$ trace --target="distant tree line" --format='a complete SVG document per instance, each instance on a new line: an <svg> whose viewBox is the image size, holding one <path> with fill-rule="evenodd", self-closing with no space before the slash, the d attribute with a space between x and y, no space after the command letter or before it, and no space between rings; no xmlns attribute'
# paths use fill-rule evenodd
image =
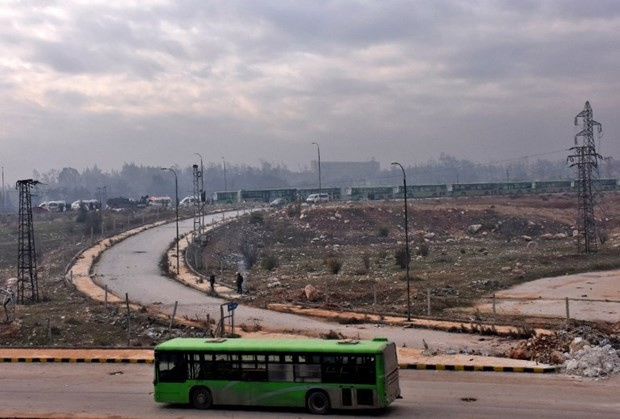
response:
<svg viewBox="0 0 620 419"><path fill-rule="evenodd" d="M146 195L167 196L174 197L174 177L172 173L163 171L158 167L147 166L125 163L120 170L105 172L96 166L79 171L71 167L56 169L41 173L35 170L32 177L44 183L38 189L39 201L64 199L68 202L80 199L97 198L97 192L104 189L108 198L123 196L137 199ZM530 162L526 159L496 164L481 164L459 159L443 153L438 158L419 165L405 165L408 184L444 184L484 182L575 179L575 170L567 165L565 160L552 161L538 159ZM204 169L204 184L207 194L225 190L317 187L317 173L309 170L291 171L285 166L263 162L260 167L227 164L225 170L222 164L209 163ZM370 185L401 185L402 175L400 169L391 166L378 172L369 173L366 177L357 179L332 177L323 179L322 187L340 187ZM179 198L191 195L193 191L193 170L191 166L185 167L174 166L178 176ZM601 168L601 177L615 177L619 168L615 161L607 161Z"/></svg>

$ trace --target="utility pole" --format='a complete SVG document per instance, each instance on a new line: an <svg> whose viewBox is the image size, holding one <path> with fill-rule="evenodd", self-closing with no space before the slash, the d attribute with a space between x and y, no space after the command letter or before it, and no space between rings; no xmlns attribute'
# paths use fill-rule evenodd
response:
<svg viewBox="0 0 620 419"><path fill-rule="evenodd" d="M321 173L321 165L320 148L319 144L316 142L312 142L313 145L314 143L317 147L318 161L317 160L318 166L318 175L319 189L319 193L322 192Z"/></svg>
<svg viewBox="0 0 620 419"><path fill-rule="evenodd" d="M4 167L2 166L2 208L2 212L5 212L6 210L5 191L5 186L4 171Z"/></svg>
<svg viewBox="0 0 620 419"><path fill-rule="evenodd" d="M31 200L31 188L41 182L31 179L17 181L16 187L19 191L18 244L18 262L17 285L17 303L24 304L28 301L34 303L39 302L36 255Z"/></svg>
<svg viewBox="0 0 620 419"><path fill-rule="evenodd" d="M598 160L603 157L596 152L594 137L594 126L599 134L603 131L601 124L593 119L593 112L588 100L584 108L575 118L574 124L578 125L581 119L583 129L575 135L574 146L569 150L573 153L567 157L571 167L577 166L577 174L578 214L577 221L578 237L577 235L578 252L589 254L597 252L596 231L596 223L594 213L594 198L592 184L598 177ZM578 144L580 136L583 140L581 145Z"/></svg>

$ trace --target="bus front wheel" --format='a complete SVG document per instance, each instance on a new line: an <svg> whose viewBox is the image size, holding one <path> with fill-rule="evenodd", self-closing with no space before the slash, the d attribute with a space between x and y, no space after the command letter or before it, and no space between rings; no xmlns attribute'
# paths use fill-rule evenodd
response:
<svg viewBox="0 0 620 419"><path fill-rule="evenodd" d="M191 402L193 407L199 409L208 409L212 407L213 401L212 395L208 388L200 387L193 390L191 394Z"/></svg>
<svg viewBox="0 0 620 419"><path fill-rule="evenodd" d="M329 412L330 408L330 401L328 395L322 391L314 391L307 396L307 407L310 413L314 414L323 415Z"/></svg>

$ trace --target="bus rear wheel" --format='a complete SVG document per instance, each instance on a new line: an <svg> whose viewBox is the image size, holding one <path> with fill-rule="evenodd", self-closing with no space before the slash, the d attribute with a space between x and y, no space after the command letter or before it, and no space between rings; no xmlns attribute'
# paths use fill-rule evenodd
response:
<svg viewBox="0 0 620 419"><path fill-rule="evenodd" d="M322 391L314 391L307 396L307 407L311 414L323 415L328 413L330 409L330 401L328 395Z"/></svg>
<svg viewBox="0 0 620 419"><path fill-rule="evenodd" d="M212 395L208 388L200 387L193 390L191 394L191 403L194 408L201 409L208 409L212 407L213 401Z"/></svg>

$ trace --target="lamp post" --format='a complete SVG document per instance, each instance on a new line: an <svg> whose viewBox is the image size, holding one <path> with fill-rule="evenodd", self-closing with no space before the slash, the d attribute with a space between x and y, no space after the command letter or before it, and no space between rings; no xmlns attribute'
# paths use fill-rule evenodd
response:
<svg viewBox="0 0 620 419"><path fill-rule="evenodd" d="M173 173L175 178L175 185L176 219L176 265L177 275L179 275L180 266L179 251L179 210L178 187L178 179L177 174L175 170L171 168L161 168L162 171L169 171Z"/></svg>
<svg viewBox="0 0 620 419"><path fill-rule="evenodd" d="M399 162L393 162L390 164L399 166L402 171L403 175L404 199L404 206L405 228L406 252L406 270L407 292L407 320L411 322L411 310L410 287L410 276L409 271L410 255L408 233L408 219L407 196L407 191L406 176L405 171L403 167Z"/></svg>
<svg viewBox="0 0 620 419"><path fill-rule="evenodd" d="M319 192L323 191L322 190L321 179L321 166L320 149L319 144L316 142L312 142L313 145L314 143L317 147L318 159L318 172L319 188Z"/></svg>
<svg viewBox="0 0 620 419"><path fill-rule="evenodd" d="M199 156L200 158L201 165L200 166L200 178L201 182L200 189L200 193L198 198L200 209L201 222L201 226L204 226L204 219L203 206L204 204L202 200L203 195L204 191L204 174L203 159L200 153L194 153L194 154Z"/></svg>

